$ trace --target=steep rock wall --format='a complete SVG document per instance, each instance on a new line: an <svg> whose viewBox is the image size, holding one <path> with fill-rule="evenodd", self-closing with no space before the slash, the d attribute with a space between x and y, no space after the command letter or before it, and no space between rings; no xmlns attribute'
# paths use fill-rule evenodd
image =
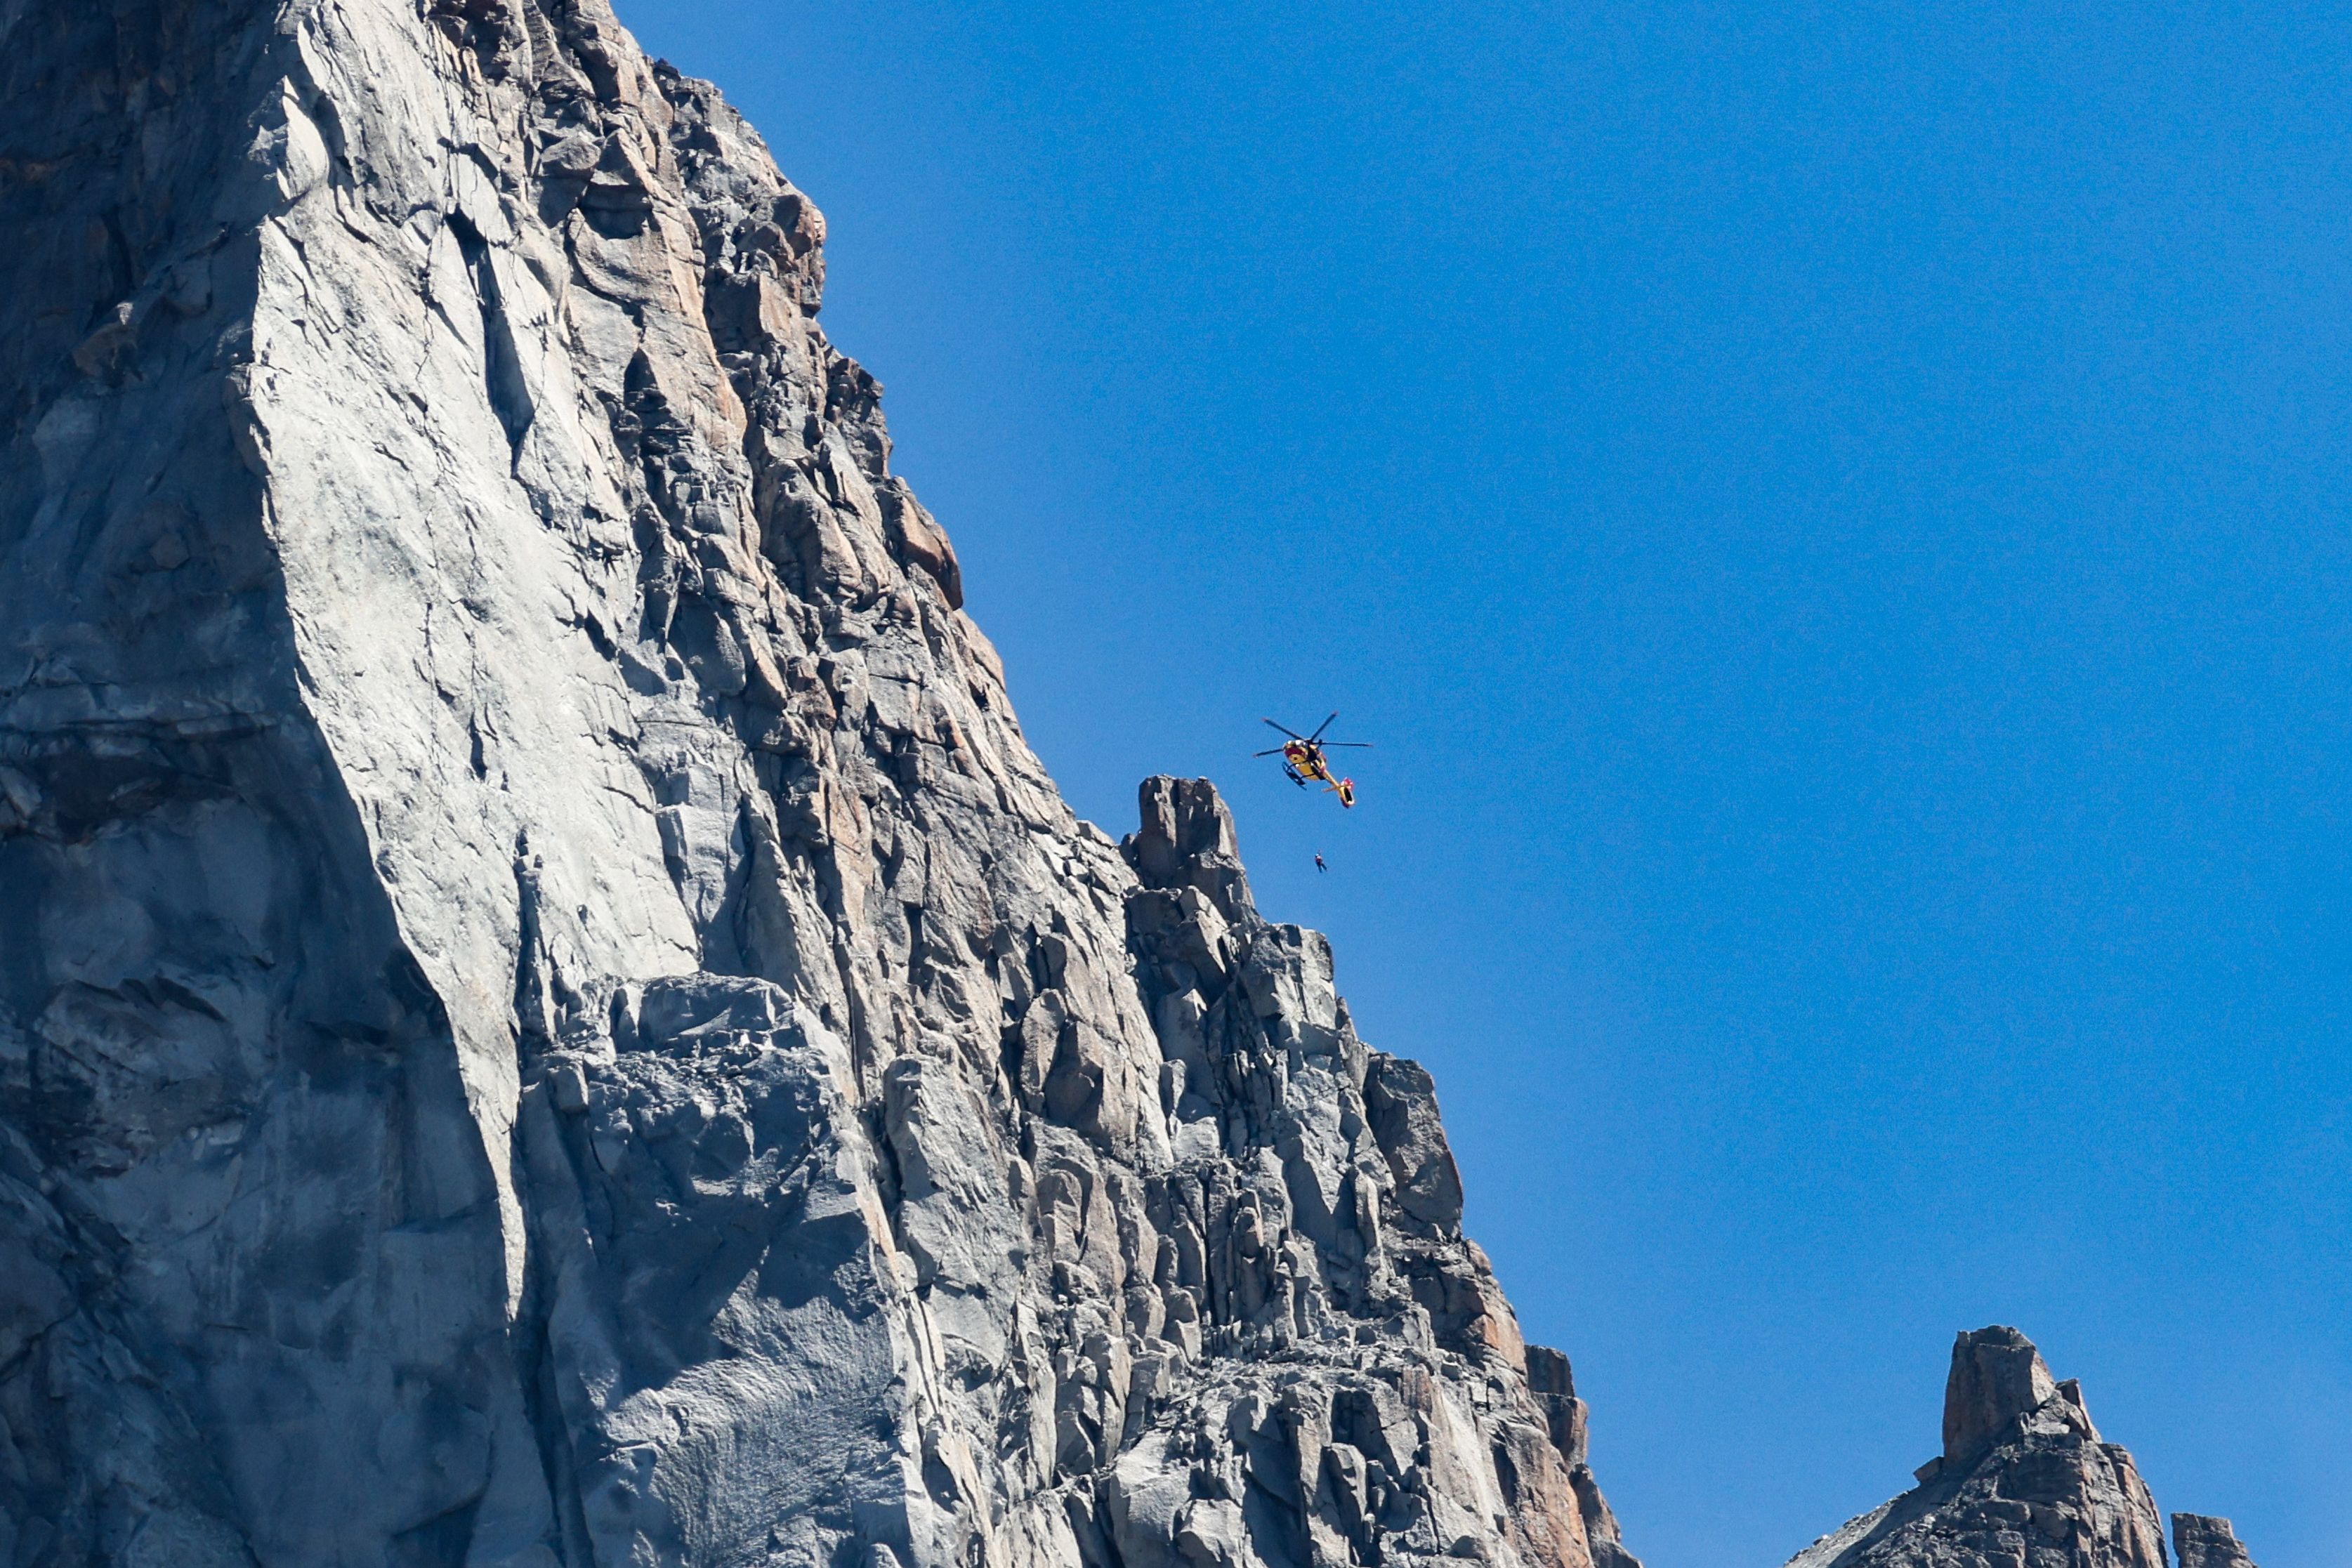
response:
<svg viewBox="0 0 2352 1568"><path fill-rule="evenodd" d="M945 534L891 471L877 384L819 330L823 221L714 90L647 62L599 0L107 0L75 5L0 6L0 267L19 326L0 354L0 1560L17 1564L1035 1564L1277 1568L1456 1557L1512 1568L1629 1564L1592 1478L1566 1360L1529 1347L1474 1243L1427 1074L1357 1040L1320 936L1258 916L1222 807L1205 784L1152 780L1125 846L1073 818L1024 741Z"/></svg>

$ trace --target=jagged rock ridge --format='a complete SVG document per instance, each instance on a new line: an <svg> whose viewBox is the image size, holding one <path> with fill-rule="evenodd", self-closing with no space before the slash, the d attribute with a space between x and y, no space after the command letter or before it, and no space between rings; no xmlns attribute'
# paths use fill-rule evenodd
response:
<svg viewBox="0 0 2352 1568"><path fill-rule="evenodd" d="M1320 936L1258 916L1222 808L1205 784L1152 780L1125 846L1074 819L1025 746L945 535L892 471L876 383L818 329L824 223L712 89L646 61L599 0L104 0L0 8L0 211L12 324L0 361L0 1563L46 1564L795 1564L1279 1568L1471 1558L1504 1568L1629 1568L1584 1457L1584 1416L1562 1357L1528 1347L1475 1244L1427 1075L1356 1038Z"/></svg>
<svg viewBox="0 0 2352 1568"><path fill-rule="evenodd" d="M2034 1344L2013 1327L1994 1326L1957 1335L1946 1389L1942 1451L1916 1471L1918 1486L1822 1538L1790 1560L1789 1568L2167 1568L2162 1526L2153 1500L2126 1449L2104 1440L2089 1417L2078 1382L2054 1380ZM2226 1520L2175 1513L2172 1523L2181 1568L2252 1568Z"/></svg>

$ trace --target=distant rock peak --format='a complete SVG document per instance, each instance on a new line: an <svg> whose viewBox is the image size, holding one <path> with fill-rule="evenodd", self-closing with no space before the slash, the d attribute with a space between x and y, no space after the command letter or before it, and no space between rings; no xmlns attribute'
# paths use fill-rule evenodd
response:
<svg viewBox="0 0 2352 1568"><path fill-rule="evenodd" d="M1915 1472L1918 1486L1816 1542L1790 1561L1790 1568L2167 1568L2162 1525L2153 1499L2126 1448L2103 1440L2089 1416L2078 1382L2054 1380L2034 1344L2015 1328L1997 1325L1957 1334L1948 1377L1943 1421L1944 1451ZM2232 1568L2245 1560L2225 1521L2174 1515L2181 1568Z"/></svg>

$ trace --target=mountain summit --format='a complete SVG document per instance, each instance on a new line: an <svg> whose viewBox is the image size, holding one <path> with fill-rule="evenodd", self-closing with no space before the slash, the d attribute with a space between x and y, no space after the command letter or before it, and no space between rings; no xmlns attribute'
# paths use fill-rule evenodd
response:
<svg viewBox="0 0 2352 1568"><path fill-rule="evenodd" d="M1801 1552L1787 1568L2168 1568L2160 1516L2127 1450L2103 1438L2088 1415L2078 1382L2054 1380L2034 1344L2015 1328L1997 1325L1957 1335L1946 1389L1942 1451L1914 1472L1919 1485ZM2172 1518L2180 1568L2252 1568L2226 1521L2178 1513Z"/></svg>

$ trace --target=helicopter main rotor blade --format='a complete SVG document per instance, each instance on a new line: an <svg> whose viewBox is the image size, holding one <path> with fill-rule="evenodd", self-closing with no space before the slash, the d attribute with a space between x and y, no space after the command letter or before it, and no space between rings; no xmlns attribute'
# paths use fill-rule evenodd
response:
<svg viewBox="0 0 2352 1568"><path fill-rule="evenodd" d="M1284 747L1278 747L1252 754L1254 759L1283 754Z"/></svg>
<svg viewBox="0 0 2352 1568"><path fill-rule="evenodd" d="M1295 739L1306 739L1309 737L1300 736L1296 732L1270 718L1265 718L1261 721Z"/></svg>
<svg viewBox="0 0 2352 1568"><path fill-rule="evenodd" d="M1307 737L1310 741L1318 741L1339 715L1336 709L1326 719L1312 735Z"/></svg>
<svg viewBox="0 0 2352 1568"><path fill-rule="evenodd" d="M1324 741L1317 743L1325 748L1340 747L1363 748L1372 748L1375 743L1352 743L1331 741Z"/></svg>

